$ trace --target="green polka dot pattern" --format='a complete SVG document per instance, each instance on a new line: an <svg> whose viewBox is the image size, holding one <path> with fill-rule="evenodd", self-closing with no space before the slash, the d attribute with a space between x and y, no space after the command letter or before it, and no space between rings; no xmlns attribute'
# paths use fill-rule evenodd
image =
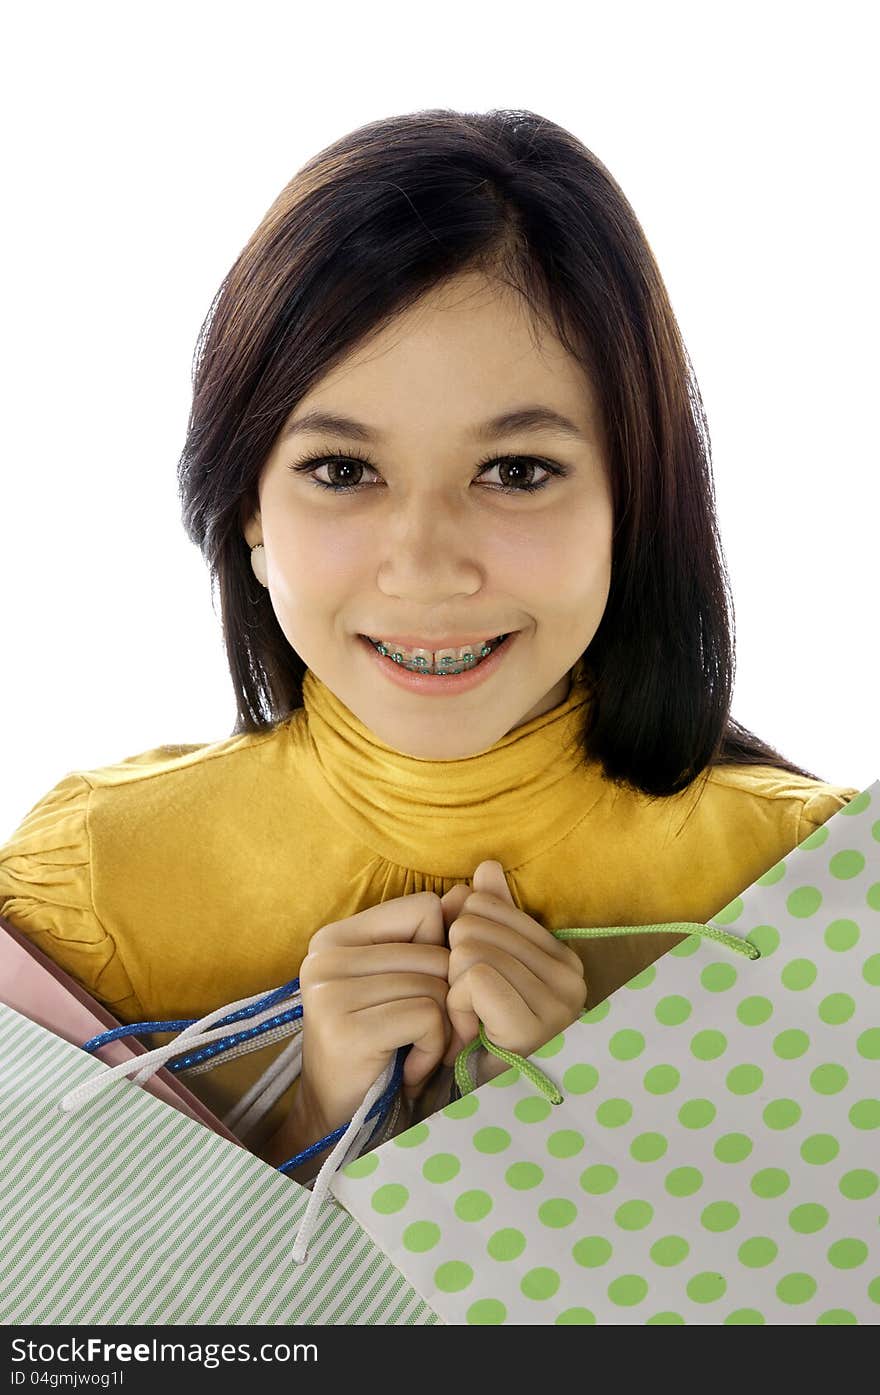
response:
<svg viewBox="0 0 880 1395"><path fill-rule="evenodd" d="M490 1083L346 1167L331 1188L446 1323L480 1325L876 1325L880 1318L880 852L880 779L720 909L710 926L749 941L762 955L754 962L707 938L691 935L531 1055L562 1093L555 1106L518 1070Z"/></svg>

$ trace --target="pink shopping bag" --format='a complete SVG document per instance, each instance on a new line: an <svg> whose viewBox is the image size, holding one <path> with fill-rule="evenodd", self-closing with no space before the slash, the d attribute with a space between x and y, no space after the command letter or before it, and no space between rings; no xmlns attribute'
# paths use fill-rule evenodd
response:
<svg viewBox="0 0 880 1395"><path fill-rule="evenodd" d="M122 1025L72 978L4 918L0 916L0 1001L77 1047L100 1033ZM228 1141L244 1145L213 1113L166 1068L161 1068L142 1087L185 1114L197 1120ZM110 1066L146 1052L146 1047L133 1037L108 1042L93 1054Z"/></svg>

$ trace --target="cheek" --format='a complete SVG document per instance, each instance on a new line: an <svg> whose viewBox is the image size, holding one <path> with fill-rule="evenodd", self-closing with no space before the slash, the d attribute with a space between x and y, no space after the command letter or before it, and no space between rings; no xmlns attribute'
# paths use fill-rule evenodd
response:
<svg viewBox="0 0 880 1395"><path fill-rule="evenodd" d="M571 509L554 513L552 520L544 519L540 528L518 530L512 545L503 552L503 567L510 593L521 596L526 603L531 599L541 601L545 610L558 612L561 619L586 610L604 610L610 586L612 551L610 513L602 509ZM502 563L502 551L495 553Z"/></svg>
<svg viewBox="0 0 880 1395"><path fill-rule="evenodd" d="M347 529L331 521L302 515L279 520L271 530L271 542L275 564L272 588L277 600L291 613L331 609L335 601L361 585L367 549L363 529Z"/></svg>
<svg viewBox="0 0 880 1395"><path fill-rule="evenodd" d="M580 604L587 612L592 611L598 620L604 611L610 590L612 558L610 541L600 537L591 540L589 536L582 545L577 576L578 582L573 599L575 605Z"/></svg>

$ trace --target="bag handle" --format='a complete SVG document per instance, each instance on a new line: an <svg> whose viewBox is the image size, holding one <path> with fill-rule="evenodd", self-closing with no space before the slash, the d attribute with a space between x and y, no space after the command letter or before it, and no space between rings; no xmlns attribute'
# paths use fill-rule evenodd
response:
<svg viewBox="0 0 880 1395"><path fill-rule="evenodd" d="M679 933L699 936L720 943L735 953L754 961L761 957L759 949L750 942L728 932L699 923L685 922L670 922L642 926L578 927L562 929L551 932L556 939L596 939L627 934ZM484 1026L480 1021L478 1035L458 1053L455 1063L455 1082L462 1097L477 1087L467 1063L474 1052L481 1046L511 1067L516 1067L553 1104L562 1104L564 1097L558 1088L540 1068L518 1054L493 1043L486 1035Z"/></svg>
<svg viewBox="0 0 880 1395"><path fill-rule="evenodd" d="M90 1078L66 1093L59 1106L60 1113L74 1112L113 1084L117 1077L131 1075L135 1083L143 1083L174 1056L207 1043L220 1043L229 1036L224 1024L231 1008L253 1007L256 1011L254 1032L270 1025L275 1013L274 1005L260 1011L265 993L213 1010L201 1019L191 1020L173 1041L107 1068L101 1075ZM107 1041L145 1031L174 1029L174 1023L153 1022L140 1024L131 1024L109 1031L89 1040L83 1049L94 1051ZM301 1023L290 1023L289 1031L298 1031ZM222 1024L215 1026L219 1018Z"/></svg>
<svg viewBox="0 0 880 1395"><path fill-rule="evenodd" d="M191 1074L202 1073L223 1062L216 1058L221 1052L226 1060L242 1055L301 1030L302 1005L298 977L277 988L224 1006L200 1018L153 1021L126 1024L99 1034L84 1043L81 1049L94 1053L107 1043L125 1037L160 1032L179 1032L178 1041L201 1035L210 1023L220 1027L256 1017L258 1025L215 1038L210 1045L203 1045L179 1061L169 1061L169 1069L176 1073L185 1070ZM268 1010L285 999L292 1004L273 1016ZM141 1083L153 1073L151 1068L149 1073L137 1078L136 1083ZM193 1041L188 1044L198 1047L199 1043ZM261 1036L266 1036L268 1040L257 1040Z"/></svg>

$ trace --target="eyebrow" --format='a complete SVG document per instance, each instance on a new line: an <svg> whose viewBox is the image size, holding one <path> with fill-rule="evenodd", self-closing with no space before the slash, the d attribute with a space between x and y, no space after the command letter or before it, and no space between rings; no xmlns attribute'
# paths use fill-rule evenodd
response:
<svg viewBox="0 0 880 1395"><path fill-rule="evenodd" d="M492 440L515 433L551 430L584 441L590 440L585 432L567 417L551 408L541 405L529 405L516 408L493 417L472 430L470 434L475 441ZM289 423L282 433L281 439L285 440L297 434L323 431L363 442L381 442L386 438L383 432L355 419L338 414L314 410Z"/></svg>

